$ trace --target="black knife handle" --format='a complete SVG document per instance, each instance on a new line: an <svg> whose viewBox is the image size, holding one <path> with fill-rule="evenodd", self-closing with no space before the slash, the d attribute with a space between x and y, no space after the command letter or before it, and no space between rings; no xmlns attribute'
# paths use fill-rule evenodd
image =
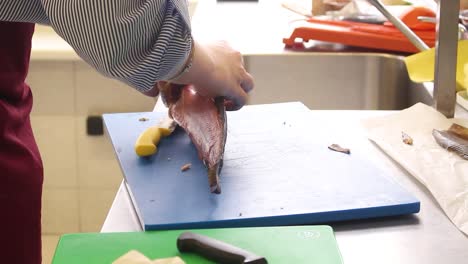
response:
<svg viewBox="0 0 468 264"><path fill-rule="evenodd" d="M189 232L185 232L178 237L177 244L178 250L181 252L189 252L198 254L217 263L228 264L242 264L246 263L259 264L268 264L265 258L257 256L252 253L229 244L209 237Z"/></svg>

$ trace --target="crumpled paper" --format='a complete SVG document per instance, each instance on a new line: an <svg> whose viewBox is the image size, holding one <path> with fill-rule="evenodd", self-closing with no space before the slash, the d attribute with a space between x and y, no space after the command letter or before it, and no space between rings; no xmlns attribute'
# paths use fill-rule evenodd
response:
<svg viewBox="0 0 468 264"><path fill-rule="evenodd" d="M425 186L433 195L450 220L464 233L468 235L468 161L453 153L444 149L437 144L432 135L432 129L446 130L454 123L468 127L468 120L460 119L448 119L430 106L419 103L409 108L392 115L364 120L362 124L368 133L368 138L373 141L384 151L396 161ZM402 132L408 134L413 140L413 145L408 145L402 142Z"/></svg>

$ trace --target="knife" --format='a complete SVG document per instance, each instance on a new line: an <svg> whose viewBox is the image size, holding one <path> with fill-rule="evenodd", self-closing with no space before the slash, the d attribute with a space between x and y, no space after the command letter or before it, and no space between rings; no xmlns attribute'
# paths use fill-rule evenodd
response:
<svg viewBox="0 0 468 264"><path fill-rule="evenodd" d="M139 136L135 144L135 151L138 156L143 157L153 155L157 150L157 146L161 138L161 137L165 137L171 134L175 129L177 125L175 121L168 117L167 117L161 121L156 125L148 128L143 132Z"/></svg>
<svg viewBox="0 0 468 264"><path fill-rule="evenodd" d="M183 253L195 253L200 255L217 263L226 264L268 264L267 260L263 257L255 255L255 254L221 241L202 235L189 232L184 232L177 238L177 246L179 251Z"/></svg>

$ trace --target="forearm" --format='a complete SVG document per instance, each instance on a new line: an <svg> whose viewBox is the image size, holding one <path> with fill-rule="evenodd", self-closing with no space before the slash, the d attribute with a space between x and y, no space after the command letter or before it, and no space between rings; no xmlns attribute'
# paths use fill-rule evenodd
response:
<svg viewBox="0 0 468 264"><path fill-rule="evenodd" d="M159 0L147 1L124 0L102 1L68 1L63 2L59 1L52 1L44 6L54 28L76 51L82 58L106 76L118 79L143 92L151 90L156 81L171 78L182 66L190 51L191 40L190 29L181 14L172 1Z"/></svg>
<svg viewBox="0 0 468 264"><path fill-rule="evenodd" d="M98 1L94 0L3 0L0 4L0 20L41 23L51 25L57 33L71 45L80 57L103 74L109 77L120 80L145 93L151 90L155 83L160 80L166 80L174 76L181 69L188 57L191 47L191 39L187 8L185 0L156 0L148 1L126 0Z"/></svg>
<svg viewBox="0 0 468 264"><path fill-rule="evenodd" d="M212 56L206 51L206 47L200 44L196 41L194 41L191 53L185 62L184 67L182 67L180 72L174 77L170 81L177 84L189 84L191 83L200 76L207 75L215 71L215 67Z"/></svg>

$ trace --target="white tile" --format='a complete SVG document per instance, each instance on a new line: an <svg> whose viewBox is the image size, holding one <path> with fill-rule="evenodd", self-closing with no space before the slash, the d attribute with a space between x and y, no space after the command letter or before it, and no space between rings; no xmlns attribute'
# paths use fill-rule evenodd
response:
<svg viewBox="0 0 468 264"><path fill-rule="evenodd" d="M43 61L45 62L31 62L28 76L26 81L31 87L34 99L32 114L35 115L69 115L73 114L75 110L74 99L74 70L73 62Z"/></svg>
<svg viewBox="0 0 468 264"><path fill-rule="evenodd" d="M77 177L76 140L75 121L73 116L40 116L36 115L31 117L32 126L39 149L40 150L44 166L44 187L78 187L78 182Z"/></svg>
<svg viewBox="0 0 468 264"><path fill-rule="evenodd" d="M116 188L120 184L123 178L119 167L116 160L102 160L80 159L78 163L80 167L79 176L79 183L80 187L93 187Z"/></svg>
<svg viewBox="0 0 468 264"><path fill-rule="evenodd" d="M42 263L47 264L53 263L52 262L53 256L54 256L57 245L60 238L60 236L56 235L43 235L42 238Z"/></svg>
<svg viewBox="0 0 468 264"><path fill-rule="evenodd" d="M79 218L78 195L78 191L75 189L44 188L42 200L43 203L42 208L42 234L49 234L77 233L79 230Z"/></svg>
<svg viewBox="0 0 468 264"><path fill-rule="evenodd" d="M80 201L80 232L99 232L102 226L111 206L117 192L117 188L115 189L82 189L79 191Z"/></svg>
<svg viewBox="0 0 468 264"><path fill-rule="evenodd" d="M116 189L119 185L123 178L119 165L109 138L105 135L99 136L89 136L86 132L86 116L80 116L76 118L77 136L77 155L78 161L77 163L79 168L78 173L79 187L95 187Z"/></svg>
<svg viewBox="0 0 468 264"><path fill-rule="evenodd" d="M153 108L156 102L155 98L145 96L128 86L119 81L105 77L89 66L82 62L76 62L76 104L78 114L98 114L116 112L131 112L152 111Z"/></svg>

